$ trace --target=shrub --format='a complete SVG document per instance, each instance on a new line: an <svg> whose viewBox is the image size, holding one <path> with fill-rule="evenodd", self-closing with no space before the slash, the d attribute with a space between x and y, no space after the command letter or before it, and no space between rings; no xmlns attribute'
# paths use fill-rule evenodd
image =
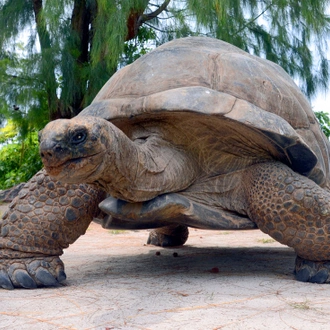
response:
<svg viewBox="0 0 330 330"><path fill-rule="evenodd" d="M42 163L39 155L38 136L37 132L31 132L25 140L20 141L16 138L10 143L3 145L0 150L0 189L7 189L21 182L26 182L38 171L42 168Z"/></svg>

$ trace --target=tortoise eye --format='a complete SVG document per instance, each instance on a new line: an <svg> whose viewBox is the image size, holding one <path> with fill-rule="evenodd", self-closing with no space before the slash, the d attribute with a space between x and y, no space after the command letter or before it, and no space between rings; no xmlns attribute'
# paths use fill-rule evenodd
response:
<svg viewBox="0 0 330 330"><path fill-rule="evenodd" d="M87 137L87 133L84 131L77 131L79 132L75 132L72 136L71 139L71 143L75 144L79 144L85 141Z"/></svg>

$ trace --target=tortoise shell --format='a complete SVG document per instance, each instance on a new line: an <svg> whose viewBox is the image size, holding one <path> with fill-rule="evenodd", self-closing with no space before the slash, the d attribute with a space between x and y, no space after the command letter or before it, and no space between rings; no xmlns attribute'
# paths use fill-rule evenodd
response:
<svg viewBox="0 0 330 330"><path fill-rule="evenodd" d="M269 61L249 54L228 43L215 39L203 37L189 37L171 41L161 46L120 70L106 83L90 105L79 116L91 115L103 118L110 121L124 131L130 138L134 138L134 126L142 123L151 122L163 129L162 133L166 135L168 125L180 126L180 136L176 137L176 143L184 147L197 149L196 155L205 166L207 175L237 171L254 163L275 159L285 163L295 171L308 177L322 187L326 186L329 174L329 152L325 137L307 100L288 74L279 66Z"/></svg>

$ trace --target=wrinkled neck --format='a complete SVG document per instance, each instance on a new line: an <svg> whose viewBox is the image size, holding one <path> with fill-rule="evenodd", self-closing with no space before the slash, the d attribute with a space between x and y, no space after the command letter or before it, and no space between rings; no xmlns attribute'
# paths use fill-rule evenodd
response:
<svg viewBox="0 0 330 330"><path fill-rule="evenodd" d="M138 160L138 155L139 153L137 145L132 141L118 128L109 122L108 129L108 133L109 139L106 152L105 152L103 160L93 174L93 178L98 177L94 181L104 189L107 193L116 198L127 200L132 183L133 177L132 172L134 172L134 165Z"/></svg>
<svg viewBox="0 0 330 330"><path fill-rule="evenodd" d="M153 134L144 138L143 141L134 142L113 124L109 123L109 145L106 154L98 171L102 173L96 181L102 187L113 197L131 202L139 202L149 200L161 194L169 192L178 191L187 188L196 178L198 169L192 157L183 150L177 147L157 134Z"/></svg>

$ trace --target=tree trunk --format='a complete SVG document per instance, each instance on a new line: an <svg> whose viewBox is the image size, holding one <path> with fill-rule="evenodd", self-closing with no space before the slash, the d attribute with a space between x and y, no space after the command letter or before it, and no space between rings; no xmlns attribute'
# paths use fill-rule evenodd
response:
<svg viewBox="0 0 330 330"><path fill-rule="evenodd" d="M87 84L87 79L86 75L82 75L81 72L86 64L88 64L89 60L89 47L90 35L91 13L85 0L77 0L74 2L74 6L71 19L71 26L72 32L75 38L75 42L74 46L79 53L75 60L75 68L76 72L74 75L75 79L75 83L78 88L74 92L72 96L72 102L71 104L73 115L77 115L84 107L84 95L86 90Z"/></svg>
<svg viewBox="0 0 330 330"><path fill-rule="evenodd" d="M44 77L45 83L45 87L47 95L47 99L49 111L49 119L52 120L62 117L61 108L56 92L57 84L55 74L55 67L53 59L51 56L51 44L50 37L44 22L41 18L41 13L43 8L43 4L42 0L33 0L33 7L35 18L36 26L40 44L42 59L41 67L41 71Z"/></svg>

